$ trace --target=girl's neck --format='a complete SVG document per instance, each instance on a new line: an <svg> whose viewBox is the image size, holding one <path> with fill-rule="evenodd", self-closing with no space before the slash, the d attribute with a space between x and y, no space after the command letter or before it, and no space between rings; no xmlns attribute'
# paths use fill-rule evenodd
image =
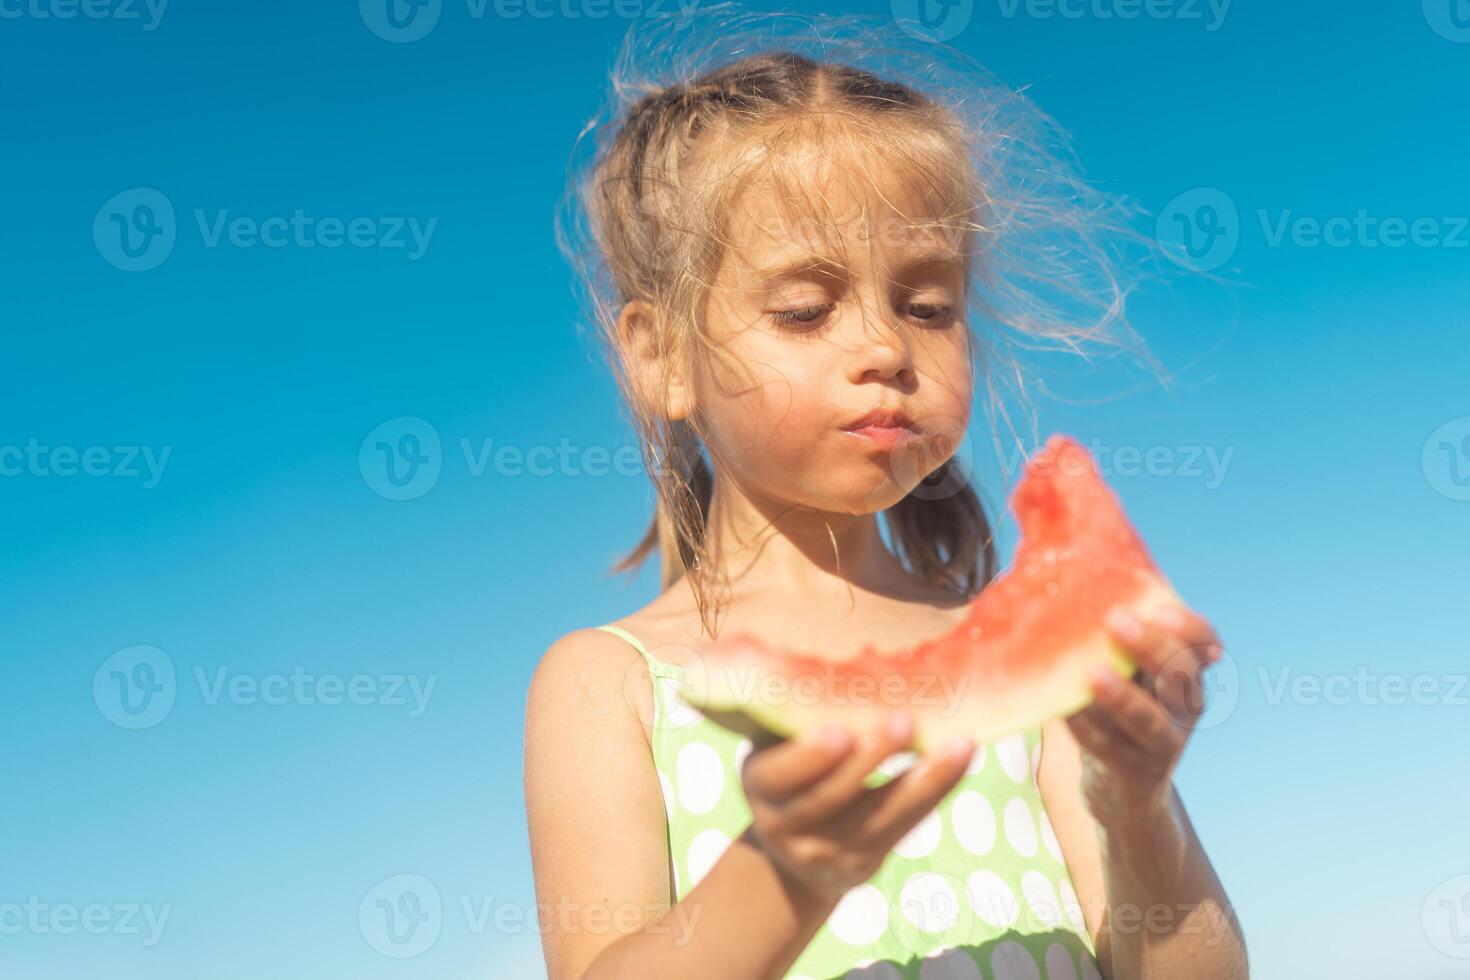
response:
<svg viewBox="0 0 1470 980"><path fill-rule="evenodd" d="M708 553L716 575L729 581L733 591L745 595L773 593L795 600L827 601L837 596L850 596L854 590L892 597L912 591L912 578L882 539L877 513L847 514L793 505L788 502L754 499L717 485L712 494L707 529Z"/></svg>

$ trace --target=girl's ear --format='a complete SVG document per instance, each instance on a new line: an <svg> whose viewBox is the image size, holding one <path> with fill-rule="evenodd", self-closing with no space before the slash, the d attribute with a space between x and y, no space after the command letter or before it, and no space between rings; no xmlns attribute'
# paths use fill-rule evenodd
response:
<svg viewBox="0 0 1470 980"><path fill-rule="evenodd" d="M638 395L648 409L672 421L683 419L693 410L692 389L683 363L677 359L662 335L656 309L649 301L639 299L627 302L620 312L617 323L617 338L626 369Z"/></svg>

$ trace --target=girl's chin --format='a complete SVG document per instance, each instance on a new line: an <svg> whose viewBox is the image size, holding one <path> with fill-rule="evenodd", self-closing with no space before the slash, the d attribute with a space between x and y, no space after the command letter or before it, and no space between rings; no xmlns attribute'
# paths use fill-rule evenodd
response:
<svg viewBox="0 0 1470 980"><path fill-rule="evenodd" d="M855 516L878 513L893 506L902 500L909 492L905 487L890 480L885 480L881 485L873 486L866 491L838 495L842 502L841 511Z"/></svg>

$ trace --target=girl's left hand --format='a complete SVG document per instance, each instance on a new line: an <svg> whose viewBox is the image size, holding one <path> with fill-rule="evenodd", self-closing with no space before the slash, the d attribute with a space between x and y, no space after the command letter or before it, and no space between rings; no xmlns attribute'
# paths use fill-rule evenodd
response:
<svg viewBox="0 0 1470 980"><path fill-rule="evenodd" d="M1139 668L1131 681L1102 666L1090 678L1095 702L1067 718L1069 726L1080 745L1083 765L1082 790L1094 817L1103 827L1145 826L1168 811L1173 772L1204 705L1203 670L1224 655L1220 641L1209 621L1179 604L1161 607L1146 621L1122 607L1113 609L1106 621L1110 632Z"/></svg>

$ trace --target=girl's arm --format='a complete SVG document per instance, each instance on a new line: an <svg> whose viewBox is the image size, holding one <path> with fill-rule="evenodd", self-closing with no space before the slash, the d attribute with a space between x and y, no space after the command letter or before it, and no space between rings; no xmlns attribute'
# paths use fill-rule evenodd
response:
<svg viewBox="0 0 1470 980"><path fill-rule="evenodd" d="M1223 887L1203 849L1176 790L1171 792L1169 809L1150 824L1103 826L1089 813L1081 792L1082 760L1077 742L1064 721L1054 721L1043 727L1043 750L1038 782L1102 968L1110 980L1189 977L1194 980L1240 980L1248 976L1246 953L1241 931Z"/></svg>
<svg viewBox="0 0 1470 980"><path fill-rule="evenodd" d="M1244 980L1249 974L1246 950L1239 922L1171 780L1192 721L1202 708L1197 670L1218 656L1218 641L1205 622L1189 613L1173 630L1143 623L1143 632L1119 637L1174 712L1139 685L1123 681L1096 685L1097 703L1071 718L1045 725L1038 783L1105 974L1111 980L1189 977L1193 980Z"/></svg>
<svg viewBox="0 0 1470 980"><path fill-rule="evenodd" d="M941 801L963 776L976 744L967 738L928 754L896 778L873 788L865 782L882 760L912 745L913 719L900 711L872 731L855 735L840 728L755 746L742 767L742 788L751 806L752 823L681 902L670 907L665 812L643 720L652 717L652 687L644 663L602 630L571 633L551 647L533 679L527 708L526 789L539 906L558 917L543 923L543 942L552 980L643 978L779 978L796 961L846 891L875 874L892 847Z"/></svg>
<svg viewBox="0 0 1470 980"><path fill-rule="evenodd" d="M528 695L525 738L525 791L543 946L551 980L595 980L599 978L760 978L781 976L800 954L836 904L784 877L746 835L734 842L694 889L671 908L664 806L642 718L652 717L652 690L645 663L622 640L590 628L569 633L551 646L535 672Z"/></svg>

